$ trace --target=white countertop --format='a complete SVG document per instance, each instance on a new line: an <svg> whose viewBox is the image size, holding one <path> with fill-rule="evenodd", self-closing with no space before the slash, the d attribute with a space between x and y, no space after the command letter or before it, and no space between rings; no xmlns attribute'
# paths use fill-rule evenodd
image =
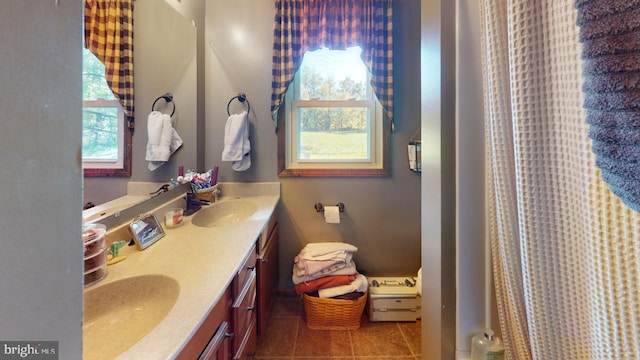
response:
<svg viewBox="0 0 640 360"><path fill-rule="evenodd" d="M165 236L143 251L138 251L135 246L126 247L121 250L121 254L127 257L123 262L108 266L108 274L105 279L87 289L93 289L118 280L139 275L158 274L170 276L179 283L180 293L176 302L169 314L149 333L137 343L119 356L118 359L131 359L142 358L165 359L176 357L231 282L242 261L251 251L255 251L255 241L264 229L276 206L280 195L259 195L239 196L229 195L221 197L220 202L231 201L241 199L255 203L259 209L249 217L240 223L210 228L198 227L191 224L193 216L185 217L182 224L174 228L165 228ZM117 341L117 339L105 339L105 341Z"/></svg>

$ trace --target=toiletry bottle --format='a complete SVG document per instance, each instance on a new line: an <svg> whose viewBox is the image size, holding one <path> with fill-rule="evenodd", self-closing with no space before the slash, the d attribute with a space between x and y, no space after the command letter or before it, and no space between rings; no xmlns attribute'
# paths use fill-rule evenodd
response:
<svg viewBox="0 0 640 360"><path fill-rule="evenodd" d="M218 166L214 166L212 173L210 182L212 186L217 184L217 180L218 176L219 168Z"/></svg>
<svg viewBox="0 0 640 360"><path fill-rule="evenodd" d="M505 360L505 352L503 342L497 337L493 337L494 331L489 328L485 328L482 333L477 334L472 337L471 360Z"/></svg>

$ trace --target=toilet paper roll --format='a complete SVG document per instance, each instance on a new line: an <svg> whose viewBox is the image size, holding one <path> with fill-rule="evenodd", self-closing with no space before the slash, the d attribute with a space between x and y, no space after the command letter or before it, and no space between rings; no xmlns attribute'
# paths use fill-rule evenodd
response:
<svg viewBox="0 0 640 360"><path fill-rule="evenodd" d="M340 223L340 218L339 207L337 206L324 206L324 210L325 222L328 223L333 223L335 224Z"/></svg>

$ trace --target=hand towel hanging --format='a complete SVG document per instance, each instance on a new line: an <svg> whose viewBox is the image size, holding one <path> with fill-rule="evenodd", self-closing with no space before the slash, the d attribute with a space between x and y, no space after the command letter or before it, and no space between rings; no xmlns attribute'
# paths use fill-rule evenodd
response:
<svg viewBox="0 0 640 360"><path fill-rule="evenodd" d="M233 161L232 169L236 171L244 171L248 170L251 164L250 151L248 112L244 111L242 113L230 115L226 122L225 129L224 146L222 154L222 161Z"/></svg>
<svg viewBox="0 0 640 360"><path fill-rule="evenodd" d="M149 114L147 122L148 141L145 160L149 161L148 168L153 171L167 162L172 154L184 143L171 124L171 117L158 111L153 111Z"/></svg>

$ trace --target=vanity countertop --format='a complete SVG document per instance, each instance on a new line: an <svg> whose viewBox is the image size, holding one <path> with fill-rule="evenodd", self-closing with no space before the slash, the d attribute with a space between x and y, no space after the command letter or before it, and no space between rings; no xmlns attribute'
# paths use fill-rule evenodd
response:
<svg viewBox="0 0 640 360"><path fill-rule="evenodd" d="M226 195L221 198L220 202L232 201L240 199L252 202L257 205L257 210L248 218L238 223L208 228L193 225L192 220L195 215L184 218L181 224L173 228L165 228L165 236L141 252L134 246L125 247L120 252L127 257L123 262L108 266L108 274L106 278L87 290L102 286L121 279L142 275L160 274L172 277L179 283L180 291L177 301L167 316L149 333L133 346L119 356L119 359L145 358L162 359L174 358L182 349L229 285L245 257L255 249L255 242L263 230L275 209L280 195L254 195ZM105 341L117 341L117 339L105 339Z"/></svg>

